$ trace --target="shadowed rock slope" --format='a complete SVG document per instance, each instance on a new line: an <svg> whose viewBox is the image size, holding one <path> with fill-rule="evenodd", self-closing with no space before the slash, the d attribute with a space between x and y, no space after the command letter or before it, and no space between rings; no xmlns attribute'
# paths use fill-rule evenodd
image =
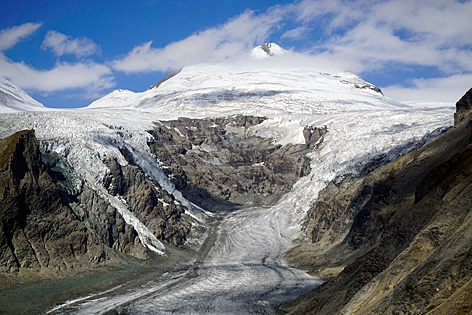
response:
<svg viewBox="0 0 472 315"><path fill-rule="evenodd" d="M135 229L127 223L105 194L76 177L66 162L53 152L42 152L33 130L18 132L8 138L0 139L0 288L19 281L67 276L80 270L89 269L105 261L115 261L116 253L122 253L142 259L148 258L149 251L143 246ZM151 182L137 166L131 165L121 166L115 160L106 159L110 172L104 179L104 185L109 194L125 200L132 212L144 222L158 239L177 246L183 245L190 230L190 224L183 215L184 209L166 192L155 182ZM124 148L122 153L128 157Z"/></svg>
<svg viewBox="0 0 472 315"><path fill-rule="evenodd" d="M105 259L106 255L103 248L87 228L77 217L70 208L63 203L60 190L54 184L41 161L39 147L33 131L22 131L0 141L0 272L10 274L19 274L31 272L49 272L54 273L75 268L83 264L95 264Z"/></svg>
<svg viewBox="0 0 472 315"><path fill-rule="evenodd" d="M283 308L293 314L467 314L472 312L472 183L472 116L465 115L460 119L456 119L455 126L435 141L369 173L365 178L348 178L337 184L331 183L320 195L319 199L308 214L306 225L306 233L313 243L298 246L287 253L287 258L294 264L307 269L327 280L325 284ZM463 112L464 106L462 101L471 97L472 89L458 102L457 111Z"/></svg>

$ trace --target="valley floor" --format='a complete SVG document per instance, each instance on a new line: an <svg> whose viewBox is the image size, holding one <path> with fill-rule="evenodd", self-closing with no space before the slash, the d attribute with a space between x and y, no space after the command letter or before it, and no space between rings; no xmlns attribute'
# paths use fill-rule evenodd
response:
<svg viewBox="0 0 472 315"><path fill-rule="evenodd" d="M137 286L161 275L167 270L172 268L183 259L182 254L176 253L176 255L169 256L165 258L160 256L155 256L146 262L127 257L118 263L111 262L89 271L77 274L66 278L45 280L22 283L18 283L12 286L0 290L0 314L42 314L54 309L58 306L58 303L75 300L81 297L101 294L105 291L112 289L116 291L120 288L124 289Z"/></svg>
<svg viewBox="0 0 472 315"><path fill-rule="evenodd" d="M293 244L282 236L278 227L276 215L273 208L251 208L227 214L210 234L209 239L215 236L214 243L206 257L200 257L201 261L195 265L180 266L147 283L125 291L118 290L86 298L75 303L69 303L55 309L57 313L103 313L114 310L131 314L151 313L155 314L186 313L212 314L231 313L262 313L267 314L276 313L276 306L293 299L323 283L319 278L309 276L303 271L288 267L280 261L281 255Z"/></svg>

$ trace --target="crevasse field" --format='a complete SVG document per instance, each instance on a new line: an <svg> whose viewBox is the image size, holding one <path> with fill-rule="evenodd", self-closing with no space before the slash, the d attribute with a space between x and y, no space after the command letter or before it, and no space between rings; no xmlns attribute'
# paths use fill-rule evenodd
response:
<svg viewBox="0 0 472 315"><path fill-rule="evenodd" d="M214 245L195 271L199 276L189 277L190 270L174 270L138 288L114 294L114 290L68 302L55 308L50 312L94 314L124 307L129 314L171 314L274 313L274 306L290 300L321 284L322 280L308 275L303 271L288 267L281 259L282 254L303 238L300 229L305 213L317 198L318 194L330 181L347 174L355 174L370 160L383 156L389 161L407 152L420 143L428 142L438 136L442 128L452 125L452 108L423 108L404 105L383 96L377 88L352 73L300 67L284 60L282 55L269 60L235 61L231 63L198 65L185 68L157 88L140 93L123 90L114 91L83 109L25 112L0 115L0 138L22 129L35 129L37 137L51 150L61 154L78 174L110 200L128 222L134 226L142 242L156 253L164 254L165 248L133 214L121 200L110 195L102 186L102 178L108 171L101 158L105 156L116 157L123 165L127 163L119 151L120 147L126 146L142 169L185 206L194 223L205 225L214 214L195 206L175 189L146 145L153 137L145 131L153 128L153 121L175 119L179 117L199 118L240 114L267 116L268 120L247 132L269 138L280 144L304 142L303 131L304 126L327 127L328 132L310 154L312 173L296 182L292 190L271 207L245 209L221 216L221 223L212 232L216 238Z"/></svg>

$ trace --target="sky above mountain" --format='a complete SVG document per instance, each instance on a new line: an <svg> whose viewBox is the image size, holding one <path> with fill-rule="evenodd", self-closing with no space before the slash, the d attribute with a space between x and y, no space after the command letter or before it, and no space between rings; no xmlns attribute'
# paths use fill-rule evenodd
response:
<svg viewBox="0 0 472 315"><path fill-rule="evenodd" d="M383 89L386 95L400 101L428 102L437 101L453 104L472 86L472 22L472 1L434 0L415 1L403 0L370 1L316 0L290 1L254 1L242 0L170 1L154 0L132 1L74 1L48 2L15 0L3 2L0 14L0 77L6 78L25 90L48 107L81 107L117 88L141 91L161 80L168 72L190 64L220 62L248 52L254 47L266 42L275 42L298 56L299 67L312 66L325 70L347 70L355 73Z"/></svg>

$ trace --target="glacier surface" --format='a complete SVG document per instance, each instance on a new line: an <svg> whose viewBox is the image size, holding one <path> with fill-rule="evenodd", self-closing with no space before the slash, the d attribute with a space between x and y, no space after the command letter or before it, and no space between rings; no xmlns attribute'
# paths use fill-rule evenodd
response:
<svg viewBox="0 0 472 315"><path fill-rule="evenodd" d="M239 114L266 116L269 120L247 132L270 138L281 144L303 142L303 126L327 127L328 132L310 154L312 173L296 182L292 190L271 207L246 209L223 215L215 233L216 240L209 253L194 270L175 270L138 288L125 292L93 296L59 306L54 312L103 313L109 310L124 308L131 314L206 313L210 314L233 313L272 313L276 305L287 301L319 285L323 280L308 276L305 272L288 267L281 259L282 254L301 239L300 226L305 214L320 192L330 181L347 174L355 174L368 162L381 156L391 159L407 152L419 143L431 140L438 135L437 130L452 125L452 108L422 108L398 103L385 97L378 88L351 73L321 71L307 67L294 67L263 59L253 63L206 64L187 67L158 87L141 93L117 90L94 102L88 108L50 112L44 111L0 115L0 138L22 129L35 129L37 137L51 150L63 156L78 174L97 189L102 190L102 177L110 171L102 161L103 156L115 157L122 165L128 164L118 149L125 146L142 169L187 208L188 213L195 221L203 224L213 215L187 201L174 187L150 152L147 143L154 140L146 130L153 128L153 121L175 119L179 117L201 118ZM163 245L151 239L147 245L163 252ZM138 231L144 240L150 238L144 231ZM189 277L189 272L196 272L196 277Z"/></svg>

